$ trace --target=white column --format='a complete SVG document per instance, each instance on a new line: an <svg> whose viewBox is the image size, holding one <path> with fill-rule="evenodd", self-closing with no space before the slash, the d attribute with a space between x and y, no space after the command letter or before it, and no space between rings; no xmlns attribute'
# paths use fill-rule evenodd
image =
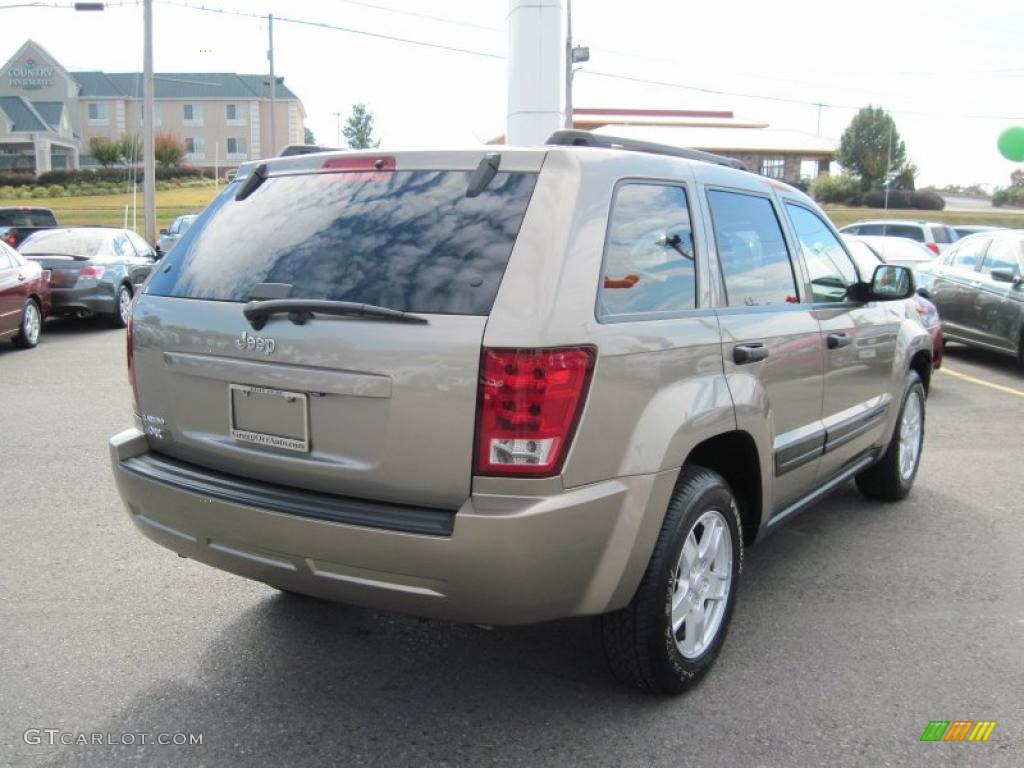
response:
<svg viewBox="0 0 1024 768"><path fill-rule="evenodd" d="M47 140L43 138L37 138L34 143L36 171L37 176L38 175L52 170L51 161L51 143Z"/></svg>
<svg viewBox="0 0 1024 768"><path fill-rule="evenodd" d="M542 144L552 132L563 127L565 122L566 8L563 0L511 0L508 21L508 102L506 142L511 145L531 145Z"/></svg>

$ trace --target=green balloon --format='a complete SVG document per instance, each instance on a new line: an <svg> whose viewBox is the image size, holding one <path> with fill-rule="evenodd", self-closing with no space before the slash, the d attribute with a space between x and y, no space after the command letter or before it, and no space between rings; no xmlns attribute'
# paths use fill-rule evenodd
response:
<svg viewBox="0 0 1024 768"><path fill-rule="evenodd" d="M998 137L997 144L1000 153L1007 159L1014 162L1020 162L1024 161L1024 127L1020 126L1012 126L1003 131Z"/></svg>

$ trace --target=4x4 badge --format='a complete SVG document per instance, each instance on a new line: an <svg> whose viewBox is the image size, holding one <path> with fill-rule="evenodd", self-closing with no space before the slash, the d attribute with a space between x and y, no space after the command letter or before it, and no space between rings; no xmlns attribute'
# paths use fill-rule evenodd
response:
<svg viewBox="0 0 1024 768"><path fill-rule="evenodd" d="M235 339L235 345L239 350L248 351L256 351L269 355L273 353L276 347L276 342L273 338L255 337L243 331L240 338Z"/></svg>

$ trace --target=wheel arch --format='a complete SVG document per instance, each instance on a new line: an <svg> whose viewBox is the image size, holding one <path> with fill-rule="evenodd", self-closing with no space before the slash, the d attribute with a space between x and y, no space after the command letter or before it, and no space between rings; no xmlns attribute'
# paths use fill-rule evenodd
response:
<svg viewBox="0 0 1024 768"><path fill-rule="evenodd" d="M765 495L760 458L754 438L746 431L734 430L709 437L692 448L683 465L698 465L717 472L729 483L739 507L744 544L749 545L755 540L762 521Z"/></svg>

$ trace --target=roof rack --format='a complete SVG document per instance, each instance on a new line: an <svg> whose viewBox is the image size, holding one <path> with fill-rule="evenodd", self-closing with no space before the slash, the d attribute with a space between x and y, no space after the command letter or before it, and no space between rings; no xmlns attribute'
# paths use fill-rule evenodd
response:
<svg viewBox="0 0 1024 768"><path fill-rule="evenodd" d="M677 147L655 143L605 135L599 135L588 131L563 129L555 131L547 140L546 145L563 146L580 146L627 150L682 158L706 162L745 171L749 170L743 163L735 159L699 150Z"/></svg>

